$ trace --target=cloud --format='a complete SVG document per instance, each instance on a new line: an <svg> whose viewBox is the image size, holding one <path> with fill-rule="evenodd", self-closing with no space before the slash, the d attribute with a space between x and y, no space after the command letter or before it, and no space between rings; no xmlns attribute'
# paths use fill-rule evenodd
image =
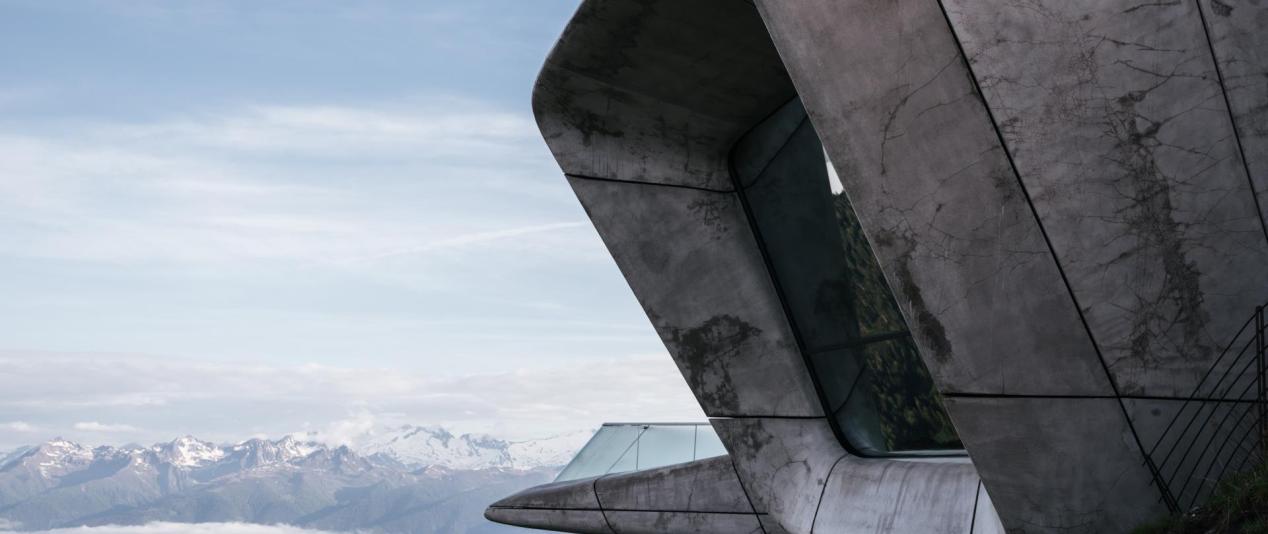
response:
<svg viewBox="0 0 1268 534"><path fill-rule="evenodd" d="M524 198L570 200L530 118L463 99L440 97L388 106L252 106L138 123L89 121L30 124L0 122L0 212L5 213L7 239L0 239L0 255L120 263L225 264L282 260L342 264L413 254L492 246L577 251L599 250L577 244L594 237L578 230L584 220L549 220L522 205ZM561 235L575 242L568 246L552 240ZM546 177L556 181L542 189Z"/></svg>
<svg viewBox="0 0 1268 534"><path fill-rule="evenodd" d="M119 433L124 432L134 432L138 429L134 426L123 424L105 424L93 421L91 422L79 422L74 424L73 428L80 431L91 432Z"/></svg>
<svg viewBox="0 0 1268 534"><path fill-rule="evenodd" d="M20 432L27 433L39 431L39 428L26 422L20 421L13 421L11 422L0 423L0 430L3 430L13 432Z"/></svg>
<svg viewBox="0 0 1268 534"><path fill-rule="evenodd" d="M242 523L181 523L156 522L143 525L131 526L102 526L63 528L48 530L24 531L24 534L321 534L329 531L314 530L286 525L265 525ZM17 534L13 531L0 531L3 534ZM6 528L5 523L0 523L0 528ZM12 524L8 528L16 528Z"/></svg>
<svg viewBox="0 0 1268 534"><path fill-rule="evenodd" d="M0 414L37 412L49 418L126 417L126 422L80 422L65 430L49 428L69 438L101 443L103 433L118 441L161 441L186 432L213 434L199 437L235 441L257 432L277 437L294 431L318 431L334 440L347 439L377 424L440 424L462 432L485 432L510 438L542 437L617 420L700 420L704 417L672 360L665 354L599 359L560 367L508 369L460 376L441 376L433 372L372 367L227 363L120 355L0 352L0 406ZM213 424L223 420L224 428Z"/></svg>

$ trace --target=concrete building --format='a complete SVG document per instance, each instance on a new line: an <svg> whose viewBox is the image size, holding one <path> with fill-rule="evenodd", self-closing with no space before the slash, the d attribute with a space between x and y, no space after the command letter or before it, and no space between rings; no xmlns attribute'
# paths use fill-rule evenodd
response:
<svg viewBox="0 0 1268 534"><path fill-rule="evenodd" d="M1143 522L1200 504L1221 477L1258 463L1264 454L1263 303L1268 296L1268 233L1257 193L1268 187L1268 3L1252 0L1033 0L585 0L546 62L533 95L538 124L561 168L730 454L647 468L629 464L529 490L492 505L486 515L495 521L570 532L840 532L844 533L1125 532Z"/></svg>

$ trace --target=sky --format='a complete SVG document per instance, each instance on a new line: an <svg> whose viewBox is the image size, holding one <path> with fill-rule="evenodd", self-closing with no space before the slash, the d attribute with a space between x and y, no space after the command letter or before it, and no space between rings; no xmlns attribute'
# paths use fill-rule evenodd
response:
<svg viewBox="0 0 1268 534"><path fill-rule="evenodd" d="M266 525L243 523L179 523L157 522L138 526L104 526L61 528L38 531L28 531L4 530L5 525L0 522L0 534L17 534L21 531L25 534L334 534L327 531L312 530L285 525Z"/></svg>
<svg viewBox="0 0 1268 534"><path fill-rule="evenodd" d="M0 1L0 269L0 450L59 436L91 443L153 443L188 434L221 442L315 430L337 433L383 425L432 424L517 439L546 436L611 420L701 420L698 406L549 154L534 125L529 98L536 72L574 9L577 0L369 1Z"/></svg>

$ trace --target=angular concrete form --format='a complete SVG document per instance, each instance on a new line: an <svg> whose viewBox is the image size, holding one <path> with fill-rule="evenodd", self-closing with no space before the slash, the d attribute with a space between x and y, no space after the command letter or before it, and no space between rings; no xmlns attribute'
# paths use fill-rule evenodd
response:
<svg viewBox="0 0 1268 534"><path fill-rule="evenodd" d="M759 533L763 531L759 517L766 514L754 508L741 484L730 459L724 456L662 468L555 483L530 489L497 502L489 507L486 517L494 521L523 526L571 532L632 533L691 532L724 534L735 533Z"/></svg>
<svg viewBox="0 0 1268 534"><path fill-rule="evenodd" d="M572 532L1120 532L1202 500L1215 473L1234 472L1263 458L1241 440L1263 428L1251 415L1261 399L1245 392L1265 379L1251 371L1263 322L1246 321L1268 296L1268 231L1262 211L1268 179L1268 7L1259 2L1212 0L1147 3L1122 1L814 0L587 0L544 65L533 99L541 131L585 209L731 456L536 488L493 505L487 515L497 521Z"/></svg>

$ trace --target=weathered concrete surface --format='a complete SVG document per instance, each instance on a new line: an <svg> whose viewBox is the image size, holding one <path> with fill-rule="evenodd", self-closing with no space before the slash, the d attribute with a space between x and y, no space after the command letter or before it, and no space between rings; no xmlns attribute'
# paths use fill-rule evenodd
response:
<svg viewBox="0 0 1268 534"><path fill-rule="evenodd" d="M942 391L1013 394L1109 394L1109 384L1048 249L973 86L937 3L920 0L885 2L810 0L802 2L758 1L758 5L886 275L935 380Z"/></svg>
<svg viewBox="0 0 1268 534"><path fill-rule="evenodd" d="M947 398L946 404L979 470L1007 532L1128 532L1150 519L1167 513L1116 399L1038 398Z"/></svg>
<svg viewBox="0 0 1268 534"><path fill-rule="evenodd" d="M729 456L722 456L662 468L600 478L593 484L604 510L621 510L634 511L665 510L695 512L710 512L728 514L752 514L756 513L745 494Z"/></svg>
<svg viewBox="0 0 1268 534"><path fill-rule="evenodd" d="M966 458L955 462L939 462L863 459L847 456L837 463L827 481L822 499L826 504L819 507L814 532L906 532L958 534L969 533L973 525L979 480L976 471Z"/></svg>
<svg viewBox="0 0 1268 534"><path fill-rule="evenodd" d="M757 14L751 9L736 9L736 0L694 0L690 2L584 2L544 66L534 92L533 102L540 129L565 173L585 176L732 190L726 155L741 131L775 108L767 102L784 102L794 93Z"/></svg>
<svg viewBox="0 0 1268 534"><path fill-rule="evenodd" d="M732 145L750 125L793 96L792 88L753 8L731 0L706 0L699 2L585 2L548 59L534 92L534 109L545 138L605 242L708 415L759 414L805 416L823 413L780 308L754 239L731 187L728 156Z"/></svg>
<svg viewBox="0 0 1268 534"><path fill-rule="evenodd" d="M1132 0L1063 0L983 3L966 0L946 0L948 14L1089 325L1123 395L1186 396L1239 325L1268 295L1268 279L1257 275L1268 260L1268 248L1195 1L1149 3Z"/></svg>
<svg viewBox="0 0 1268 534"><path fill-rule="evenodd" d="M736 195L679 188L570 178L571 185L706 413L711 416L747 415L816 416L823 412Z"/></svg>
<svg viewBox="0 0 1268 534"><path fill-rule="evenodd" d="M528 489L492 504L486 511L486 518L501 523L569 532L605 532L628 533L659 532L728 533L761 531L757 512L746 497L736 471L728 457L716 457L656 469L548 484Z"/></svg>
<svg viewBox="0 0 1268 534"><path fill-rule="evenodd" d="M1261 0L1201 0L1198 5L1202 8L1214 56L1220 68L1224 90L1244 154L1244 159L1259 199L1261 218L1268 207L1268 32L1263 31L1268 25L1268 2Z"/></svg>
<svg viewBox="0 0 1268 534"><path fill-rule="evenodd" d="M496 502L491 506L502 508L538 508L561 509L596 510L601 508L594 489L593 479L581 479L575 480L549 483L526 489Z"/></svg>
<svg viewBox="0 0 1268 534"><path fill-rule="evenodd" d="M596 510L529 509L489 507L485 512L486 519L499 523L537 529L584 534L615 534L608 524L603 512Z"/></svg>
<svg viewBox="0 0 1268 534"><path fill-rule="evenodd" d="M763 534L763 530L757 516L749 514L732 514L677 512L613 511L605 513L617 534L655 534L678 533L713 534Z"/></svg>
<svg viewBox="0 0 1268 534"><path fill-rule="evenodd" d="M711 419L712 424L727 445L744 486L748 489L756 507L767 510L789 532L810 532L821 501L820 497L834 465L847 454L823 418L787 419L743 418L739 419ZM845 503L830 501L829 506L841 506Z"/></svg>
<svg viewBox="0 0 1268 534"><path fill-rule="evenodd" d="M759 515L758 518L765 534L789 534L788 531L783 528L776 519L769 515Z"/></svg>

